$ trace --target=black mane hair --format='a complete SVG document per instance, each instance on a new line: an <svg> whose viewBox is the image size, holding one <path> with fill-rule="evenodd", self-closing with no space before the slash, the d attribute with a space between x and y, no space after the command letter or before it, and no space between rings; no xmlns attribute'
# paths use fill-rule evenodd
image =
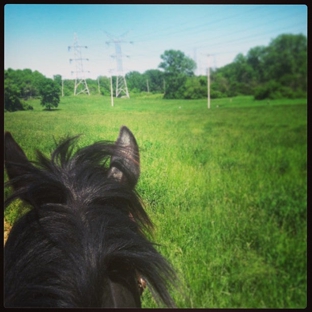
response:
<svg viewBox="0 0 312 312"><path fill-rule="evenodd" d="M116 143L104 141L79 149L73 148L77 137L64 139L53 152L50 160L37 150L37 162L30 162L9 132L5 132L5 163L9 179L7 184L13 187L14 193L5 201L6 206L18 198L31 205L32 209L24 215L14 224L5 246L5 307L141 307L140 290L138 286L138 275L145 281L158 302L173 308L174 303L168 291L168 287L175 282L175 273L169 264L158 252L148 238L152 229L152 223L145 211L139 196L134 188L139 176L139 156L136 142L132 134L126 127L122 127Z"/></svg>

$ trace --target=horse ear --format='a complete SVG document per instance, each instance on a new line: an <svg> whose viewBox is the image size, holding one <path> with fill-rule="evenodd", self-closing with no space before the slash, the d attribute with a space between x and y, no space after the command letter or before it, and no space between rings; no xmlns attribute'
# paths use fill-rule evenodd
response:
<svg viewBox="0 0 312 312"><path fill-rule="evenodd" d="M10 180L17 178L26 173L25 166L32 166L21 147L16 143L12 136L10 132L5 132L4 137L4 158L5 166L8 176ZM23 186L17 181L13 183L13 189L17 189Z"/></svg>
<svg viewBox="0 0 312 312"><path fill-rule="evenodd" d="M116 142L116 146L120 148L116 154L117 155L112 156L110 166L109 172L109 176L113 176L117 180L122 183L127 183L130 187L134 187L139 179L140 171L140 161L138 145L134 136L130 130L127 127L123 126L120 130L119 136Z"/></svg>

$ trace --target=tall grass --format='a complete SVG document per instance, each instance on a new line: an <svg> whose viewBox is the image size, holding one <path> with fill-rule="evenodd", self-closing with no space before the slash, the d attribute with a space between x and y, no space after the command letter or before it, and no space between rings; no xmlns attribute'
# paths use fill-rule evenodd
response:
<svg viewBox="0 0 312 312"><path fill-rule="evenodd" d="M80 147L104 139L115 140L121 125L127 125L137 138L141 154L141 176L138 186L138 190L146 204L146 208L156 226L155 240L162 245L158 248L170 261L178 272L181 285L180 290L171 290L178 307L233 308L237 307L304 308L307 301L307 197L307 111L306 100L293 100L262 102L246 97L213 100L209 111L204 100L187 101L169 100L165 101L156 96L143 99L115 99L114 107L110 107L110 99L102 96L63 97L58 109L54 111L43 111L37 100L32 101L33 111L5 113L5 130L10 131L32 160L35 147L48 153L54 148L53 136L57 139L66 135L83 134L79 141ZM4 215L11 224L20 212L20 203L15 203ZM143 298L143 307L156 307L149 292L145 291Z"/></svg>

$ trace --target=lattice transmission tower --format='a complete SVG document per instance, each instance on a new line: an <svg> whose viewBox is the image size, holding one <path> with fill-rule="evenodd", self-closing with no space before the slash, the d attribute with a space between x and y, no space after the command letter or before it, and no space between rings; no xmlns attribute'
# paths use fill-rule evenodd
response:
<svg viewBox="0 0 312 312"><path fill-rule="evenodd" d="M68 46L68 50L69 52L72 48L74 51L74 58L69 60L71 61L70 62L74 61L75 63L75 71L70 72L73 73L71 74L75 73L74 95L77 95L81 93L86 93L90 95L89 89L86 81L84 68L83 67L83 61L87 61L90 60L86 58L82 58L82 54L81 49L83 48L87 48L87 46L82 46L78 44L78 38L76 33L74 33L74 42L72 46Z"/></svg>
<svg viewBox="0 0 312 312"><path fill-rule="evenodd" d="M129 56L122 54L121 45L121 43L133 43L130 41L128 41L121 39L125 34L124 34L118 38L115 38L106 32L107 36L112 40L105 42L109 45L110 43L114 43L115 47L115 54L111 56L116 59L116 97L119 97L124 96L128 98L130 98L127 86L125 75L123 68L122 59L124 56L129 57Z"/></svg>

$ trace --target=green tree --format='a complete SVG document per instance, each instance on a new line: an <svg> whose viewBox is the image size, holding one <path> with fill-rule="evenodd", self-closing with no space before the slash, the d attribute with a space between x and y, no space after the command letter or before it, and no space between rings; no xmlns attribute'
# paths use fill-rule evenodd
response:
<svg viewBox="0 0 312 312"><path fill-rule="evenodd" d="M24 94L26 84L23 83L23 75L24 71L19 70L17 71L10 68L4 71L4 109L11 112L19 110L33 109L32 106L22 102L21 98ZM28 81L27 85L31 91L32 85Z"/></svg>
<svg viewBox="0 0 312 312"><path fill-rule="evenodd" d="M254 95L256 99L273 98L283 98L305 97L307 90L307 38L303 35L299 35L283 34L272 40L268 47L258 46L249 50L246 56L242 54L238 54L233 62L217 70L212 80L212 88L216 88L215 90L227 94L227 96L234 96L239 94Z"/></svg>
<svg viewBox="0 0 312 312"><path fill-rule="evenodd" d="M144 75L143 75L137 71L132 71L126 74L126 78L127 86L129 90L135 93L140 93L138 92L146 91L146 81Z"/></svg>
<svg viewBox="0 0 312 312"><path fill-rule="evenodd" d="M303 35L282 34L271 41L268 47L266 47L261 60L265 69L263 72L263 78L255 89L254 92L255 99L263 99L267 98L271 99L282 98L291 98L306 97L307 89L307 38Z"/></svg>
<svg viewBox="0 0 312 312"><path fill-rule="evenodd" d="M264 59L267 52L267 48L263 46L256 46L258 47L251 48L248 52L246 58L247 63L252 67L253 73L254 77L258 83L260 83L264 81L264 76L265 70Z"/></svg>
<svg viewBox="0 0 312 312"><path fill-rule="evenodd" d="M21 75L22 83L21 85L22 97L26 100L30 98L35 95L35 90L32 81L32 70L30 69L25 69L21 71Z"/></svg>
<svg viewBox="0 0 312 312"><path fill-rule="evenodd" d="M147 81L148 81L149 89L150 92L160 93L164 92L164 73L161 71L157 69L152 69L144 72L144 75Z"/></svg>
<svg viewBox="0 0 312 312"><path fill-rule="evenodd" d="M41 103L41 105L45 107L49 110L54 107L58 107L58 105L60 101L60 89L58 83L53 80L49 78L46 78L42 83L40 87Z"/></svg>
<svg viewBox="0 0 312 312"><path fill-rule="evenodd" d="M4 109L11 112L19 110L23 110L23 106L19 98L19 89L17 85L9 78L5 78L4 83Z"/></svg>
<svg viewBox="0 0 312 312"><path fill-rule="evenodd" d="M241 94L252 94L252 89L256 78L255 77L254 71L250 64L248 64L246 57L240 53L235 57L234 62L231 63L218 70L217 76L222 76L226 79L228 87L227 94L229 96L235 96Z"/></svg>
<svg viewBox="0 0 312 312"><path fill-rule="evenodd" d="M54 74L53 79L61 88L62 82L62 75L56 74L58 75L55 75Z"/></svg>
<svg viewBox="0 0 312 312"><path fill-rule="evenodd" d="M33 94L34 97L39 97L40 95L40 91L39 91L41 83L47 78L44 75L37 71L33 71L35 72L32 72L32 77L31 82L33 86L34 93Z"/></svg>
<svg viewBox="0 0 312 312"><path fill-rule="evenodd" d="M110 95L110 78L109 78L105 76L99 76L98 78L98 82L100 86L100 93L103 95Z"/></svg>
<svg viewBox="0 0 312 312"><path fill-rule="evenodd" d="M194 75L194 71L196 68L196 63L182 52L178 50L167 50L161 55L161 59L164 61L160 63L158 67L163 69L166 74L169 74L174 76L182 74L183 75L190 76Z"/></svg>
<svg viewBox="0 0 312 312"><path fill-rule="evenodd" d="M187 78L183 89L183 98L186 99L198 99L202 98L207 97L207 77L205 76L193 76Z"/></svg>
<svg viewBox="0 0 312 312"><path fill-rule="evenodd" d="M267 48L266 54L264 58L264 64L266 68L266 81L275 80L279 82L284 86L289 87L295 90L302 89L306 91L307 89L307 38L303 35L283 34L274 39Z"/></svg>
<svg viewBox="0 0 312 312"><path fill-rule="evenodd" d="M170 99L175 98L183 98L183 88L187 78L193 76L196 68L196 63L182 52L178 50L166 50L161 56L162 61L158 67L164 69L165 83L165 91L164 98Z"/></svg>
<svg viewBox="0 0 312 312"><path fill-rule="evenodd" d="M74 94L74 90L75 80L71 79L64 79L63 82L63 88L64 96L69 96Z"/></svg>
<svg viewBox="0 0 312 312"><path fill-rule="evenodd" d="M230 86L229 81L221 72L217 70L213 71L211 71L211 75L210 94L211 98L220 98L229 96L230 92Z"/></svg>

